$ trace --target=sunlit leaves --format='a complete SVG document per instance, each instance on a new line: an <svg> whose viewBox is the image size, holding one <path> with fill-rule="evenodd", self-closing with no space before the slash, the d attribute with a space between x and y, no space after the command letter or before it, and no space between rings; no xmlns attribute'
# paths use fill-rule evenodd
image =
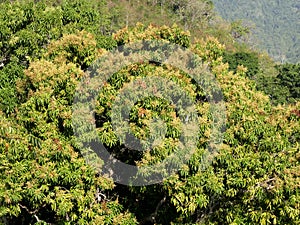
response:
<svg viewBox="0 0 300 225"><path fill-rule="evenodd" d="M193 51L201 56L203 60L209 63L212 71L220 83L226 101L227 113L227 126L224 143L210 166L203 171L200 161L208 138L209 116L205 114L205 103L198 106L198 110L201 115L201 136L199 142L199 148L190 160L187 166L161 185L163 189L160 193L170 198L169 203L177 209L177 218L169 219L180 223L192 221L193 216L199 221L209 222L219 224L249 224L253 223L266 224L270 223L283 224L288 221L299 222L299 204L296 203L298 198L299 182L296 176L299 165L297 155L299 151L299 145L296 140L299 140L299 125L298 106L282 107L273 108L267 96L256 90L255 84L246 77L247 69L239 65L234 73L229 71L228 64L221 63L225 48L212 37L206 40L201 40L192 45ZM164 155L163 146L154 147L153 155L146 153L141 163L157 162L156 159ZM143 37L147 33L142 29L141 34L131 33L124 29L117 37L126 42L131 40L131 35ZM152 114L146 106L135 108L135 114L140 116L142 121ZM133 70L135 75L140 73L147 74L146 66L142 67L136 64ZM255 67L252 72L256 73Z"/></svg>

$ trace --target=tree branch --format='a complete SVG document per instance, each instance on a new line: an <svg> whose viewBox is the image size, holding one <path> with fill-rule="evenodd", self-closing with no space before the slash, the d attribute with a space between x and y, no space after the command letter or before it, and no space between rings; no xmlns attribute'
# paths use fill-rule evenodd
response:
<svg viewBox="0 0 300 225"><path fill-rule="evenodd" d="M18 203L19 206L27 211L29 214L34 216L34 218L38 221L36 222L40 222L41 221L36 214L37 213L39 209L33 210L35 211L30 211L27 207L22 205L23 204Z"/></svg>

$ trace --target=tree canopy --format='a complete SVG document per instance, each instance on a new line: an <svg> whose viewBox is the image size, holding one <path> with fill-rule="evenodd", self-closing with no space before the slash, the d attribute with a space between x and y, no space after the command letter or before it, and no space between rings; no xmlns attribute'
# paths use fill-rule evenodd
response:
<svg viewBox="0 0 300 225"><path fill-rule="evenodd" d="M290 64L275 66L261 63L262 56L246 51L241 47L231 51L215 37L205 35L193 39L190 32L184 30L181 25L165 26L137 24L119 29L110 34L118 20L107 11L109 4L81 1L3 3L5 15L0 25L2 66L0 70L1 91L0 126L0 224L300 224L300 218L300 169L300 112L298 76L300 66ZM189 50L198 57L190 58L193 66L199 58L219 84L226 109L225 123L215 121L211 110L212 104L218 105L220 100L212 101L201 84L197 83L189 73L180 69L178 65L163 64L152 61L138 61L122 68L110 76L97 96L93 113L96 134L111 155L127 164L138 166L154 165L176 152L181 141L180 136L183 131L181 113L167 100L157 96L151 96L135 102L128 116L131 131L135 137L141 140L151 137L153 119L160 119L166 126L166 131L159 144L144 151L134 151L121 143L114 128L112 118L112 106L120 92L134 84L143 88L146 84L140 81L147 78L161 77L161 86L164 80L169 80L179 86L182 92L174 91L174 96L180 98L184 93L192 99L197 113L195 125L199 130L193 137L197 143L190 158L180 169L159 183L146 186L123 185L101 172L106 169L103 158L95 158L93 164L87 162L82 147L76 140L73 124L74 96L81 81L99 58L108 54L112 48L145 40L158 40L170 45L175 44ZM286 101L276 106L272 104L273 98L256 89L262 89L258 79L270 79L264 70L268 66L278 71L276 78L280 83L277 90L286 91ZM210 162L204 166L202 160L208 153L214 131L214 123L222 130L222 140L210 147L217 149ZM181 4L193 4L184 2L166 1L186 16ZM165 1L147 1L159 10ZM95 137L88 133L82 138L88 142L93 142ZM149 174L141 172L140 176L147 180ZM207 6L210 11L210 1L202 1ZM222 113L221 108L215 107L216 113ZM93 7L98 7L103 11L96 12ZM294 104L284 104L288 100ZM155 49L156 45L147 47Z"/></svg>

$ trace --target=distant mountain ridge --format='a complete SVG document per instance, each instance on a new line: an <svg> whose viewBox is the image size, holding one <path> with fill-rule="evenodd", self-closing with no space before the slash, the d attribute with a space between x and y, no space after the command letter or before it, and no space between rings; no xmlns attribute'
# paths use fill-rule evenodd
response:
<svg viewBox="0 0 300 225"><path fill-rule="evenodd" d="M300 63L300 2L296 0L238 0L234 1L228 0L212 0L215 6L215 10L225 19L231 21L241 19L248 23L254 22L255 28L252 33L252 44L256 45L261 49L266 51L277 61L282 63L286 62L295 63Z"/></svg>

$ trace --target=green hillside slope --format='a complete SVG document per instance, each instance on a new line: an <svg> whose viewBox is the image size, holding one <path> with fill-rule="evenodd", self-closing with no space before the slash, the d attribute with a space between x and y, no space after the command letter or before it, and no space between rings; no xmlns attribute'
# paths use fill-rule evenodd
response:
<svg viewBox="0 0 300 225"><path fill-rule="evenodd" d="M225 0L214 0L215 7L222 17L231 21L241 19L248 23L255 23L255 29L253 30L252 43L253 45L257 46L266 51L278 62L285 62L296 63L300 61L300 3L296 0L289 0L285 1L279 0L254 0L250 1L246 0L235 1Z"/></svg>

